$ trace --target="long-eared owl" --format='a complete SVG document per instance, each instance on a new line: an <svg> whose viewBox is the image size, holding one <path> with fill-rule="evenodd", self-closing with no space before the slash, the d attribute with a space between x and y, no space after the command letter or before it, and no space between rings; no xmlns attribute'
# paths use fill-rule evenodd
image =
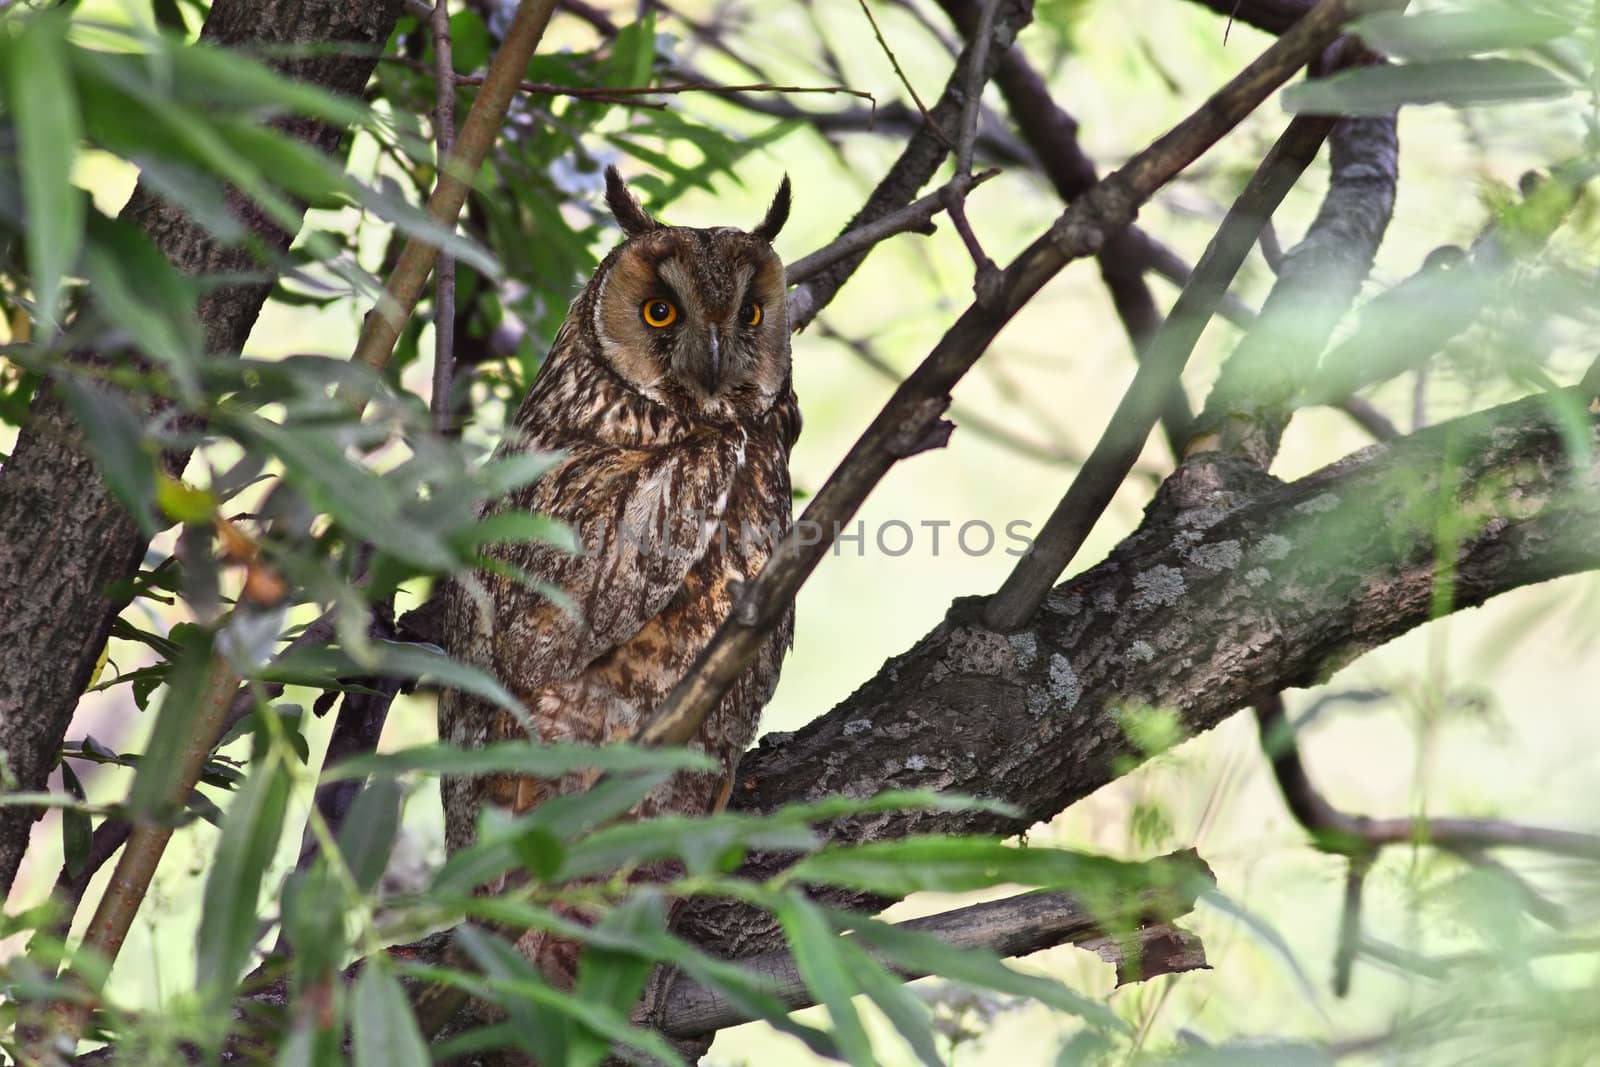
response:
<svg viewBox="0 0 1600 1067"><path fill-rule="evenodd" d="M451 652L497 676L529 713L524 721L468 693L445 692L439 711L441 739L463 748L528 738L596 744L628 739L680 680L731 609L738 584L755 578L792 519L787 459L801 424L792 384L784 266L770 245L790 211L786 177L764 219L752 230L666 226L649 216L610 168L606 198L625 235L572 305L499 453L529 450L560 452L558 463L537 481L489 507L489 514L513 508L550 516L568 525L580 543L575 553L533 543L501 544L486 553L507 567L483 569L451 592L446 633ZM633 814L705 814L721 809L741 754L751 741L792 636L792 615L772 634L756 661L705 721L691 745L714 757L717 773L678 775L645 798ZM446 779L443 788L447 848L452 853L470 844L484 803L522 813L552 796L588 788L592 774L551 780L505 775ZM570 978L571 961L551 958L561 947L531 933L518 946L556 981ZM567 603L538 592L536 582L558 589Z"/></svg>

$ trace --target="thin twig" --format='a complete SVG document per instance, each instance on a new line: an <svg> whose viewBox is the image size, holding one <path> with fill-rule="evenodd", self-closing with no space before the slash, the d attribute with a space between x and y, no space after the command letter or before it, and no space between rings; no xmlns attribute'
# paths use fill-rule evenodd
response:
<svg viewBox="0 0 1600 1067"><path fill-rule="evenodd" d="M895 54L886 41L876 20L871 11L867 0L859 0L859 5L870 24L878 44L889 60L895 73L920 113L926 126L945 146L947 150L953 150L954 146L947 135L940 127L924 104L902 69Z"/></svg>
<svg viewBox="0 0 1600 1067"><path fill-rule="evenodd" d="M868 223L847 230L826 246L797 260L786 268L787 282L794 287L788 298L790 327L797 332L810 323L819 310L814 292L807 282L835 264L866 251L884 240L905 232L929 232L933 218L948 206L946 191L959 188L961 197L999 173L995 169L969 177L957 176L947 185L893 212Z"/></svg>
<svg viewBox="0 0 1600 1067"><path fill-rule="evenodd" d="M1041 444L1020 436L1001 423L993 420L978 411L953 404L948 415L958 426L1018 454L1037 461L1074 467L1081 466L1082 457L1071 452ZM876 352L870 343L862 339L847 337L824 322L819 324L819 335L841 344L864 364L882 377L897 384L903 380L902 375Z"/></svg>
<svg viewBox="0 0 1600 1067"><path fill-rule="evenodd" d="M1181 388L1181 374L1203 330L1255 242L1262 226L1318 153L1333 121L1322 117L1296 117L1278 139L1230 209L1173 308L1144 353L1134 377L1086 463L1035 539L1032 549L1018 563L985 609L987 625L1004 633L1019 628L1030 619L1059 576L1065 571L1126 478L1173 390Z"/></svg>
<svg viewBox="0 0 1600 1067"><path fill-rule="evenodd" d="M445 166L426 208L433 221L452 226L458 217L474 179L493 144L524 70L552 14L556 0L522 0L456 140L456 149ZM376 367L386 364L431 272L439 251L436 245L415 237L408 240L377 306L366 317L352 360Z"/></svg>
<svg viewBox="0 0 1600 1067"><path fill-rule="evenodd" d="M648 743L684 744L745 669L802 584L832 544L832 533L851 519L874 487L900 459L940 443L947 432L941 418L951 390L983 353L1003 326L1068 262L1099 251L1108 234L1128 225L1139 205L1197 159L1333 39L1345 22L1368 7L1371 0L1321 0L1317 7L1191 115L1078 200L1002 272L992 300L970 306L889 401L808 506L799 526L787 535L689 671L640 729L638 737ZM812 544L810 535L820 529L823 535Z"/></svg>
<svg viewBox="0 0 1600 1067"><path fill-rule="evenodd" d="M435 270L434 324L435 328L435 355L430 406L431 423L435 432L446 435L455 431L453 392L455 364L454 354L455 300L455 261L452 255L441 251ZM435 0L431 21L436 81L436 100L434 119L437 161L441 174L454 149L455 127L455 105L453 55L447 0Z"/></svg>
<svg viewBox="0 0 1600 1067"><path fill-rule="evenodd" d="M533 81L520 81L518 90L532 94L563 96L580 99L624 102L633 97L655 95L672 95L688 93L707 93L717 95L734 95L753 92L770 92L784 94L843 94L867 100L875 112L877 101L872 93L840 85L818 86L783 85L764 82L740 84L724 84L706 81L674 83L654 86L616 87L573 87ZM484 76L470 75L456 75L456 83L462 85L483 85Z"/></svg>
<svg viewBox="0 0 1600 1067"><path fill-rule="evenodd" d="M974 146L977 135L985 79L983 73L994 34L995 15L1000 0L983 0L977 29L972 37L973 58L965 91L967 95L960 127L955 166L957 175L971 173Z"/></svg>
<svg viewBox="0 0 1600 1067"><path fill-rule="evenodd" d="M1453 851L1468 863L1483 863L1491 870L1510 877L1519 887L1530 912L1554 925L1563 923L1566 915L1502 865L1481 855L1484 849L1511 848L1535 850L1600 863L1600 834L1529 826L1488 819L1437 817L1374 818L1347 814L1334 807L1314 785L1305 767L1281 692L1257 703L1258 734L1288 809L1319 850L1349 858L1350 863L1335 966L1334 989L1342 997L1349 986L1349 967L1360 940L1359 911L1363 879L1376 853L1387 845L1428 845Z"/></svg>

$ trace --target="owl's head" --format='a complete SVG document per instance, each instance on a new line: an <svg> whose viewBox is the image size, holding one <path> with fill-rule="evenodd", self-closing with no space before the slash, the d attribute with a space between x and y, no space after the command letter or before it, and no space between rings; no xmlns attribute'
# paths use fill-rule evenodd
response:
<svg viewBox="0 0 1600 1067"><path fill-rule="evenodd" d="M731 227L693 228L664 225L647 214L613 167L606 170L607 202L627 238L606 259L587 290L585 330L592 330L601 358L630 388L675 410L720 421L764 413L789 386L790 347L784 266L771 244L786 220L790 206L790 185L785 176L764 219L749 232Z"/></svg>

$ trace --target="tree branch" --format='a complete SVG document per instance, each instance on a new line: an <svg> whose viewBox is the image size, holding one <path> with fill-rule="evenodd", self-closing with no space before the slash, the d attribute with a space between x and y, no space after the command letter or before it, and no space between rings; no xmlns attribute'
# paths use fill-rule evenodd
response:
<svg viewBox="0 0 1600 1067"><path fill-rule="evenodd" d="M463 124L452 155L441 171L425 210L434 221L453 226L498 132L511 101L520 86L521 74L543 34L557 0L522 0ZM375 367L386 364L440 252L436 246L415 237L408 240L376 306L367 316L352 359Z"/></svg>
<svg viewBox="0 0 1600 1067"><path fill-rule="evenodd" d="M1257 324L1228 359L1197 423L1189 452L1220 449L1265 467L1270 465L1297 398L1335 327L1354 301L1367 274L1392 213L1397 183L1398 153L1395 118L1341 118L1330 134L1331 174L1328 194L1304 239L1288 252Z"/></svg>
<svg viewBox="0 0 1600 1067"><path fill-rule="evenodd" d="M986 950L1004 958L1019 957L1070 942L1096 951L1108 935L1086 907L1069 893L1027 893L896 924L903 928L930 934L955 947ZM696 1037L751 1020L714 991L681 977L668 984L650 1023L671 1037ZM1201 883L1214 883L1214 876L1191 850L1155 862L1193 866L1198 876L1180 881L1178 890L1145 888L1128 910L1145 917L1140 929L1172 935L1168 923L1193 909ZM741 960L741 966L758 976L765 990L796 1010L815 1003L788 951L776 951ZM1178 968L1139 967L1139 981L1178 969L1190 970L1205 966L1203 950L1197 959L1179 956ZM904 980L914 980L928 973L893 968Z"/></svg>
<svg viewBox="0 0 1600 1067"><path fill-rule="evenodd" d="M1288 722L1282 693L1276 693L1256 704L1259 738L1290 813L1306 831L1316 849L1348 858L1349 868L1335 960L1333 985L1336 996L1348 993L1353 962L1361 941L1360 908L1365 878L1378 851L1388 845L1428 845L1453 851L1469 863L1495 870L1515 885L1530 911L1559 926L1565 915L1500 863L1481 854L1484 849L1505 847L1527 849L1600 862L1600 835L1567 830L1533 827L1489 819L1422 817L1377 819L1344 813L1333 806L1313 784L1301 758L1293 726Z"/></svg>
<svg viewBox="0 0 1600 1067"><path fill-rule="evenodd" d="M1586 408L1600 393L1600 374L1583 386L1527 399L1439 425L1389 444L1374 446L1287 486L1224 457L1187 461L1162 489L1138 529L1102 563L1057 587L1025 631L1001 636L984 626L982 599L958 600L944 622L835 708L794 734L767 736L742 762L730 807L754 813L838 793L921 788L998 797L1022 810L1015 821L981 813L898 813L853 819L827 828L834 840L878 840L914 833L1016 833L1051 817L1147 758L1122 727L1123 709L1170 708L1188 733L1204 731L1271 691L1316 684L1356 657L1437 616L1439 574L1452 577L1451 611L1470 607L1509 590L1600 565L1600 450L1576 458L1567 451L1575 420L1600 448L1600 426ZM742 956L776 947L776 935L764 918L736 906L693 904L678 929L711 950ZM1437 541L1441 524L1479 517L1448 549ZM829 902L858 910L883 903L859 894L833 894ZM763 876L785 865L781 856L752 858L751 875Z"/></svg>
<svg viewBox="0 0 1600 1067"><path fill-rule="evenodd" d="M1196 343L1259 235L1263 225L1316 156L1333 122L1323 118L1295 118L1265 157L1229 211L1172 310L1152 340L1133 379L1090 456L1034 542L989 603L985 620L995 630L1011 631L1024 625L1068 566L1136 462L1148 436L1173 392L1180 388L1181 376Z"/></svg>
<svg viewBox="0 0 1600 1067"><path fill-rule="evenodd" d="M1335 36L1344 22L1370 5L1356 0L1322 0L1314 10L1186 119L1076 201L1003 271L990 297L971 305L913 374L901 386L812 501L795 530L791 530L688 673L637 733L645 743L684 743L744 670L807 576L872 489L898 460L939 441L941 415L949 403L949 393L1010 318L1070 260L1098 251L1107 236L1131 222L1141 204L1208 149ZM817 544L799 533L823 531Z"/></svg>

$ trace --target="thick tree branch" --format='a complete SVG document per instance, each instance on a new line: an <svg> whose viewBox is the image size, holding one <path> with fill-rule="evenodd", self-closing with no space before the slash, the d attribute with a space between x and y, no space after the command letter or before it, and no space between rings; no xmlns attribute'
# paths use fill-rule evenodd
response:
<svg viewBox="0 0 1600 1067"><path fill-rule="evenodd" d="M1026 631L1002 636L984 626L982 600L957 600L945 621L836 708L793 734L768 736L742 762L731 806L757 812L836 794L869 795L882 789L921 788L999 797L1021 809L1020 820L975 813L903 813L851 820L829 828L837 840L884 839L916 832L1018 833L1093 792L1147 757L1122 726L1122 715L1144 708L1172 709L1187 732L1201 732L1271 692L1318 683L1363 653L1436 617L1439 582L1449 578L1449 610L1473 607L1501 592L1600 566L1600 450L1576 459L1567 452L1575 420L1600 449L1600 426L1587 407L1600 392L1598 376L1583 386L1523 400L1372 447L1287 486L1224 457L1190 460L1162 488L1139 529L1102 563L1056 588ZM775 935L766 920L738 907L695 904L679 929L702 944L737 957L775 948ZM1448 550L1437 542L1440 528L1473 520ZM869 909L883 902L842 893L831 903ZM781 857L752 860L752 874L780 868Z"/></svg>

